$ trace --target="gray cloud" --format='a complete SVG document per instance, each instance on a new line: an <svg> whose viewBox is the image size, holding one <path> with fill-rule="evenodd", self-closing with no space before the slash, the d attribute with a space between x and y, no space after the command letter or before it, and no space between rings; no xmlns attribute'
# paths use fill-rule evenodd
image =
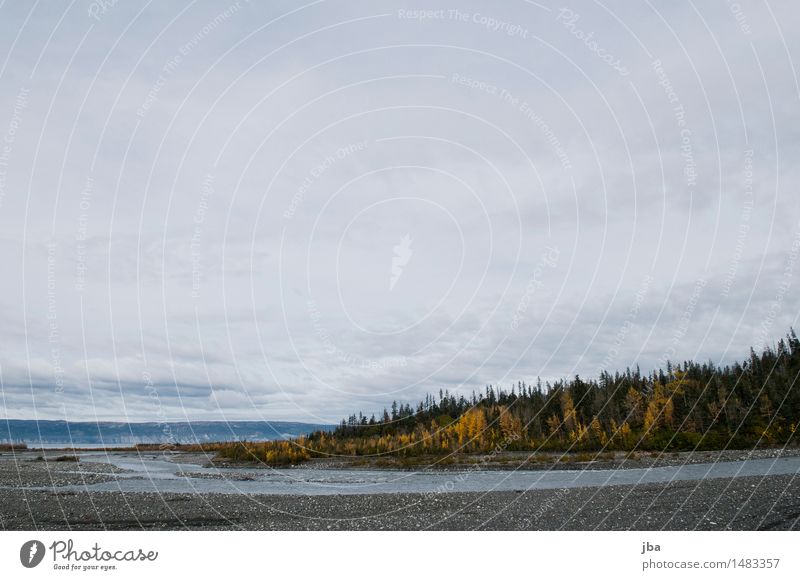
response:
<svg viewBox="0 0 800 580"><path fill-rule="evenodd" d="M443 388L467 393L484 385L610 371L636 365L649 370L668 358L731 361L779 338L797 319L798 167L798 41L786 25L799 17L791 4L770 7L718 5L553 4L460 2L448 5L327 1L301 8L294 3L196 3L188 8L125 2L92 17L87 2L59 12L13 4L1 9L0 130L0 338L1 416L83 419L242 418L333 420L360 408L369 412Z"/></svg>

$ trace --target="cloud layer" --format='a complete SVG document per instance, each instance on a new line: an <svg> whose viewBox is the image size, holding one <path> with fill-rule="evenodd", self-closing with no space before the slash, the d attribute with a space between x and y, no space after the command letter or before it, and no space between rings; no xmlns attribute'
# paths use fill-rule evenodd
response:
<svg viewBox="0 0 800 580"><path fill-rule="evenodd" d="M6 3L0 18L0 257L5 267L0 283L0 417L153 420L252 418L334 421L356 409L371 411L445 388L468 393L485 385L567 376L696 358L727 362L774 341L797 322L800 221L797 157L800 152L797 36L789 33L800 13L794 6L586 3L569 6L518 0L497 6L459 0L456 4L357 2L194 3L189 6L78 2L62 10Z"/></svg>

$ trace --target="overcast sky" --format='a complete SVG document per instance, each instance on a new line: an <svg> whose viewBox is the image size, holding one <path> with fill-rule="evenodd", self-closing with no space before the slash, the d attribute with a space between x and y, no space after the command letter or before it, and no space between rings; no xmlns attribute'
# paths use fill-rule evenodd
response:
<svg viewBox="0 0 800 580"><path fill-rule="evenodd" d="M5 2L0 8L0 417L124 420L241 419L336 421L353 411L376 412L394 400L413 403L440 388L467 393L487 385L586 375L635 365L650 371L668 359L730 362L777 340L797 323L800 291L800 90L795 66L800 64L800 8L790 2L499 2L291 1L182 4L77 0L71 3Z"/></svg>

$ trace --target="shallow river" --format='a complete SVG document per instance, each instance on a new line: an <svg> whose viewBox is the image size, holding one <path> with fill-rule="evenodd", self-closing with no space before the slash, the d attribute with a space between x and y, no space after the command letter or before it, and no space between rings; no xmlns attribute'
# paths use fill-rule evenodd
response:
<svg viewBox="0 0 800 580"><path fill-rule="evenodd" d="M273 494L324 495L345 494L405 493L476 491L512 491L516 490L624 485L678 481L694 481L706 478L718 478L788 474L800 474L800 457L752 460L651 468L611 470L505 471L414 472L358 469L332 470L305 468L283 469L241 468L214 468L168 461L152 454L110 453L81 453L81 461L108 463L130 471L120 475L118 481L80 486L70 488L94 491Z"/></svg>

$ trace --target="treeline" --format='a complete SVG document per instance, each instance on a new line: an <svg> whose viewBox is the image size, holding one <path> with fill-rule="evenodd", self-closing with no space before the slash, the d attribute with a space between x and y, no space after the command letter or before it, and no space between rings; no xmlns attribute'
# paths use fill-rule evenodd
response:
<svg viewBox="0 0 800 580"><path fill-rule="evenodd" d="M488 385L483 392L457 396L446 391L425 398L415 407L395 403L380 416L351 415L332 432L318 431L291 441L230 444L219 450L222 457L256 460L275 465L295 464L315 457L397 455L402 457L500 451L596 451L741 449L790 443L800 421L800 344L793 330L782 341L758 354L752 348L748 359L725 367L687 362L643 375L638 368L612 375L604 371L595 381L579 378L531 385L521 381L507 390Z"/></svg>

